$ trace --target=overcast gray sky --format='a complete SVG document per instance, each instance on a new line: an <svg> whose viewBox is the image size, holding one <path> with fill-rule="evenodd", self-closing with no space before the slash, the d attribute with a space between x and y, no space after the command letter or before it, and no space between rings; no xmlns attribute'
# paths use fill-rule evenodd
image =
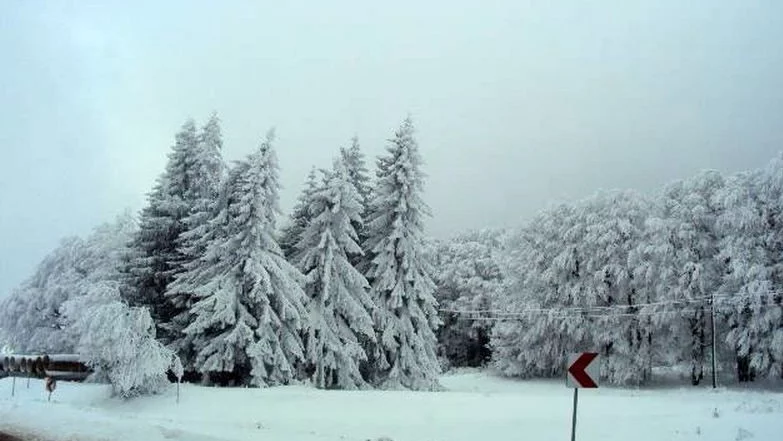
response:
<svg viewBox="0 0 783 441"><path fill-rule="evenodd" d="M0 10L0 296L19 283L63 235L82 234L128 207L137 210L163 166L177 128L189 115L202 122L215 109L222 117L227 159L236 159L251 151L270 125L277 129L283 186L282 207L289 210L311 165L327 165L339 147L357 133L369 156L376 156L408 111L414 116L429 177L426 198L434 210L428 233L443 237L462 229L516 225L553 201L578 199L603 188L635 188L645 192L708 167L729 172L761 166L783 148L783 1L541 1L249 2L138 1L94 6L84 2L31 2L4 0Z"/></svg>

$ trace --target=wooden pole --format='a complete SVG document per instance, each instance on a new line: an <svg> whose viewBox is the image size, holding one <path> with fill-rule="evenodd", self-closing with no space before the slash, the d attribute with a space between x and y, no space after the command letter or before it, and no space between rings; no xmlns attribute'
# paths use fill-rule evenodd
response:
<svg viewBox="0 0 783 441"><path fill-rule="evenodd" d="M15 390L16 376L13 376L12 385L12 392L11 396L14 397L15 395Z"/></svg>

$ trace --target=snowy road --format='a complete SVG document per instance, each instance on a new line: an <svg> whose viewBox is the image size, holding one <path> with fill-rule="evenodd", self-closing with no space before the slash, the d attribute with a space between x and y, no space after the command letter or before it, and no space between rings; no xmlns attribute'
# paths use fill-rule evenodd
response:
<svg viewBox="0 0 783 441"><path fill-rule="evenodd" d="M109 440L113 441L166 440L199 441L215 440L320 441L330 440L362 441L388 437L396 441L568 440L572 394L561 382L526 382L498 379L483 373L471 373L443 377L448 392L430 393L368 391L322 391L300 386L265 389L224 389L183 386L181 403L177 406L173 390L166 395L125 402L109 398L105 386L61 383L52 403L46 402L42 384L34 381L30 389L18 388L16 398L10 398L10 381L0 379L0 431L4 424L27 429L35 435L54 440ZM778 441L783 430L783 394L771 392L697 389L684 387L671 389L629 390L605 388L581 392L578 428L578 441L625 441L632 439L643 441L742 441Z"/></svg>

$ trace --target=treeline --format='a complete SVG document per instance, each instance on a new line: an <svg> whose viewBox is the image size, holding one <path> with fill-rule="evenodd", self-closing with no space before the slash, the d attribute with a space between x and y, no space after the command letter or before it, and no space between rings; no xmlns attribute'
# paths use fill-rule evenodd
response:
<svg viewBox="0 0 783 441"><path fill-rule="evenodd" d="M93 247L72 246L81 239L66 240L3 305L0 328L13 349L26 352L83 351L98 352L120 346L141 360L174 359L170 367L188 379L208 384L270 386L306 379L323 388L359 388L366 387L438 389L435 329L439 322L430 267L424 257L423 219L430 211L422 199L424 180L412 122L406 118L375 165L375 177L371 180L357 139L349 148L340 150L331 167L312 171L290 221L280 228L278 164L271 131L253 153L227 167L222 157L222 135L216 114L200 129L189 119L177 134L166 165L136 223L125 218L116 225L102 227L117 233L103 238L98 230L89 240ZM131 342L155 336L161 347L128 346L112 327L114 315L126 317L141 313L125 333ZM97 287L105 287L99 297L116 308L93 311ZM124 379L130 396L150 379ZM84 255L96 254L96 264L84 268ZM159 363L143 372L164 372ZM102 357L92 364L107 364L112 357ZM78 343L85 335L90 341L89 347ZM122 369L129 378L136 374Z"/></svg>
<svg viewBox="0 0 783 441"><path fill-rule="evenodd" d="M658 368L685 368L693 385L709 377L713 340L718 371L740 382L783 377L783 155L759 170L727 176L711 171L671 184L652 196L629 191L603 192L581 201L553 206L516 229L464 233L450 240L436 241L423 236L423 221L430 211L422 199L424 179L412 122L404 120L370 174L357 138L338 151L330 168L313 168L291 214L280 222L278 169L273 132L267 135L252 154L227 166L223 159L220 120L214 115L200 128L188 120L177 134L166 165L139 216L126 213L115 222L98 227L88 238L67 238L0 307L0 339L17 352L79 352L123 397L158 390L170 375L205 384L270 386L306 380L320 388L391 388L436 389L439 369L454 366L491 366L503 375L519 377L561 377L570 352L597 350L602 354L602 377L613 384L645 384Z"/></svg>
<svg viewBox="0 0 783 441"><path fill-rule="evenodd" d="M669 185L651 197L628 191L604 192L575 203L562 204L543 211L524 226L509 231L466 235L436 245L438 293L446 326L440 330L442 354L456 365L476 365L488 360L504 375L523 377L555 377L564 375L564 360L570 352L597 350L603 355L602 377L614 384L644 384L652 378L653 367L686 367L692 383L697 385L710 375L713 334L713 311L718 370L740 382L783 377L783 157L778 157L762 169L726 177L713 170Z"/></svg>

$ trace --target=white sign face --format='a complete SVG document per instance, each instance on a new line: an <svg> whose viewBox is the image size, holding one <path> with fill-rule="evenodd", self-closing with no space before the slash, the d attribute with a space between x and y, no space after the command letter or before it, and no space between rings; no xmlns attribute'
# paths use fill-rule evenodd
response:
<svg viewBox="0 0 783 441"><path fill-rule="evenodd" d="M598 354L591 352L584 352L570 355L568 361L567 365L566 382L568 388L597 388L600 375L600 365L598 362Z"/></svg>

